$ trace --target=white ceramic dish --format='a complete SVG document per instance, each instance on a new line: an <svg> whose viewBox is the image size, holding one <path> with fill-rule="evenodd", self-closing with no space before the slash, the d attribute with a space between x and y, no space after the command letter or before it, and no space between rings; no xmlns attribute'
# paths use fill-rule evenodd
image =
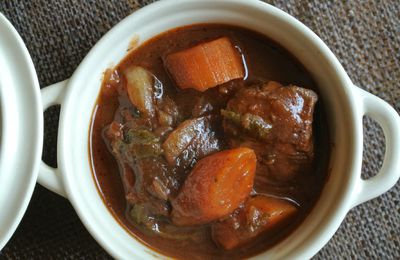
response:
<svg viewBox="0 0 400 260"><path fill-rule="evenodd" d="M89 157L88 136L92 113L99 90L104 70L118 63L125 55L131 39L137 35L141 43L162 32L180 26L198 23L222 23L242 26L264 34L278 42L298 58L313 75L320 87L320 93L325 102L331 128L334 145L330 161L331 175L317 204L304 223L282 242L255 258L276 259L309 258L324 246L333 235L349 210L358 204L382 194L395 184L400 174L400 120L398 114L384 101L354 86L337 59L323 42L305 26L288 14L262 2L245 0L207 0L201 1L186 0L182 1L161 1L143 8L126 18L105 35L92 49L74 73L70 80L59 83L44 89L42 93L45 108L53 104L61 104L61 110L58 140L58 170L44 165L38 181L49 189L68 197L86 227L102 246L116 258L131 259L149 259L161 256L140 243L119 225L102 201L91 173ZM386 139L386 154L381 171L374 177L367 181L361 180L361 169L363 144L362 119L364 115L370 116L382 126Z"/></svg>
<svg viewBox="0 0 400 260"><path fill-rule="evenodd" d="M33 64L29 54L21 38L8 20L0 12L0 249L2 249L17 227L25 212L34 189L36 183L43 142L43 117L41 103L40 89Z"/></svg>

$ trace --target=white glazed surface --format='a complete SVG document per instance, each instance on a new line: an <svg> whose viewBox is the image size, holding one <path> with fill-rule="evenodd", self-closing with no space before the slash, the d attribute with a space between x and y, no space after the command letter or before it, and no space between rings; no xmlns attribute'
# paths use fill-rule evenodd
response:
<svg viewBox="0 0 400 260"><path fill-rule="evenodd" d="M389 189L398 180L398 175L391 175L389 179L381 177L383 188L379 188L372 182L365 182L360 179L362 152L362 117L364 113L371 112L368 108L376 109L383 113L369 113L378 121L388 113L394 113L385 103L374 96L366 94L354 86L336 58L321 40L306 27L289 15L273 7L257 1L236 0L222 1L205 0L201 1L162 1L141 9L122 21L97 43L83 61L69 81L60 83L53 87L53 96L62 104L61 109L58 143L58 172L62 173L62 180L67 195L84 224L101 245L116 258L156 258L160 256L133 238L113 217L101 199L92 176L88 153L90 121L99 91L104 70L117 63L126 55L126 51L132 38L138 36L141 43L157 34L176 27L198 23L222 23L242 26L263 33L277 42L294 54L313 75L319 86L320 94L328 114L333 144L333 149L330 162L330 175L318 203L302 225L286 239L272 248L256 257L262 259L266 257L273 259L309 258L322 248L333 235L349 210L355 205L380 194ZM62 194L62 182L52 186L44 177L40 180L44 185ZM393 138L394 149L390 149L394 158L399 158L398 147L400 146L398 138ZM386 130L384 135L399 127L398 120ZM370 188L372 195L366 196L366 187ZM393 167L387 166L392 174L398 164ZM67 88L65 94L62 93L65 84Z"/></svg>
<svg viewBox="0 0 400 260"><path fill-rule="evenodd" d="M21 220L31 198L36 182L43 142L43 119L38 81L31 58L22 40L17 32L0 12L0 121L0 240L0 251L10 238Z"/></svg>

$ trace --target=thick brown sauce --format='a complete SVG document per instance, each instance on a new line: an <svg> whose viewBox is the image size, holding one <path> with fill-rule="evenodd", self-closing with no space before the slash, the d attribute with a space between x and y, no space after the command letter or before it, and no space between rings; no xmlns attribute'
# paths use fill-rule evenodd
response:
<svg viewBox="0 0 400 260"><path fill-rule="evenodd" d="M127 218L123 186L120 179L119 168L113 156L108 150L102 136L102 129L114 119L114 114L119 103L117 96L111 95L103 84L93 115L92 127L90 133L90 155L92 162L93 174L104 202L119 222L134 236L150 247L163 254L177 258L192 259L203 259L220 258L227 259L249 257L265 250L287 236L303 221L317 201L327 177L329 154L329 135L321 98L318 101L314 117L315 159L314 171L295 180L297 184L292 194L296 202L300 205L300 209L294 220L276 235L272 237L264 236L249 245L230 251L226 251L216 246L211 239L208 226L202 227L205 231L205 237L201 243L194 243L190 241L179 241L167 239L144 233L142 229ZM281 47L264 36L246 29L224 25L207 25L203 24L179 28L163 33L141 45L138 49L131 52L116 68L121 70L133 64L143 66L153 73L164 84L164 89L173 99L179 90L174 86L163 66L162 57L169 53L190 47L200 42L224 36L229 37L235 45L239 46L245 58L248 70L248 76L245 81L250 82L259 78L277 81L285 85L292 84L311 89L318 93L318 88L311 76L297 60ZM197 94L193 92L188 94L187 101L180 102L181 105L191 100L189 96ZM281 196L278 191L270 194Z"/></svg>

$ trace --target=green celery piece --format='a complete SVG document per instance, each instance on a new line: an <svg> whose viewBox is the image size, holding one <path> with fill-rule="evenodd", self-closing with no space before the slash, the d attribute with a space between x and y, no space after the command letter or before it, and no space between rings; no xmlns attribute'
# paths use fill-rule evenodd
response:
<svg viewBox="0 0 400 260"><path fill-rule="evenodd" d="M132 151L136 158L156 157L162 154L163 150L162 150L159 138L155 136L152 132L143 129L139 130L132 130L132 129L127 132L125 136L125 140L130 146Z"/></svg>
<svg viewBox="0 0 400 260"><path fill-rule="evenodd" d="M253 135L259 138L264 140L267 139L269 133L272 127L272 125L268 123L262 118L259 116L248 113L245 113L244 115L237 113L233 111L221 109L221 115L228 120L237 126L242 128L244 129Z"/></svg>

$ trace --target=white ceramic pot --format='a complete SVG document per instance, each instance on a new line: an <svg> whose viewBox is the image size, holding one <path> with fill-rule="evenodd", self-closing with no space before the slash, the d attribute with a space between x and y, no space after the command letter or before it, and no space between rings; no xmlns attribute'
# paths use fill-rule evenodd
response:
<svg viewBox="0 0 400 260"><path fill-rule="evenodd" d="M61 104L61 110L58 140L58 170L42 165L39 182L50 189L68 198L84 224L97 241L112 255L117 258L146 259L157 258L158 254L136 240L116 221L101 199L91 172L89 157L89 132L91 117L101 85L102 73L109 67L118 63L127 53L127 49L132 38L139 36L140 43L171 28L198 23L222 23L242 26L259 32L271 38L283 46L298 58L312 74L320 87L320 93L325 102L334 145L330 160L331 173L318 202L310 214L299 228L283 241L256 257L274 259L309 258L324 246L336 231L350 209L389 190L396 182L400 175L400 119L394 109L381 99L354 86L338 60L323 42L307 27L283 11L258 1L240 0L202 0L204 1L186 0L182 1L161 1L141 9L126 18L105 35L91 50L70 79L43 89L42 96L45 108L54 104ZM378 122L382 128L386 139L386 151L382 168L376 176L368 180L361 180L361 169L363 145L362 118L365 114Z"/></svg>

